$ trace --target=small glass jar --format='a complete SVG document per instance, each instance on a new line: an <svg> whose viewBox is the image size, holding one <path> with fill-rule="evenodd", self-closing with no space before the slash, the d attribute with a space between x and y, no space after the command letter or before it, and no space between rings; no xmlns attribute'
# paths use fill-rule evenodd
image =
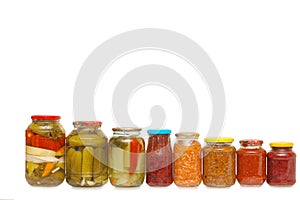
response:
<svg viewBox="0 0 300 200"><path fill-rule="evenodd" d="M26 142L26 179L29 184L35 186L55 186L60 184L64 181L65 175L64 167L65 149L65 130L59 122L60 116L36 115L31 116L32 122L26 130L26 136L25 134Z"/></svg>
<svg viewBox="0 0 300 200"><path fill-rule="evenodd" d="M111 184L115 186L126 187L130 187L139 186L143 183L145 175L145 144L144 139L140 137L141 128L122 127L120 128L113 128L113 136L109 142L109 177Z"/></svg>
<svg viewBox="0 0 300 200"><path fill-rule="evenodd" d="M263 141L261 140L255 140L251 139L253 140L240 140L240 149L237 150L237 178L238 182L242 185L262 185L264 182L266 178L266 152L262 147Z"/></svg>
<svg viewBox="0 0 300 200"><path fill-rule="evenodd" d="M206 146L203 147L203 182L206 186L219 187L228 187L234 184L236 179L235 170L235 158L236 150L234 146L232 146L233 138L224 138L205 138Z"/></svg>
<svg viewBox="0 0 300 200"><path fill-rule="evenodd" d="M102 122L98 121L73 121L74 129L68 136L66 140L66 182L72 186L79 187L85 187L102 186L107 182L108 178L107 155L107 138L101 129Z"/></svg>
<svg viewBox="0 0 300 200"><path fill-rule="evenodd" d="M267 183L271 185L286 186L290 186L295 184L296 180L296 155L293 151L292 149L293 147L293 143L289 142L272 142L271 144L270 142L271 151L268 152L267 157Z"/></svg>
<svg viewBox="0 0 300 200"><path fill-rule="evenodd" d="M149 135L147 152L146 161L146 168L147 172L146 177L146 183L151 186L166 186L171 185L173 181L172 166L172 150L170 142L170 138L171 130L165 129L158 130L148 130L147 132Z"/></svg>
<svg viewBox="0 0 300 200"><path fill-rule="evenodd" d="M197 186L201 183L202 179L201 171L202 173L201 164L201 146L198 140L199 134L197 133L186 132L184 133L179 133L175 134L176 140L174 146L174 183L178 186Z"/></svg>

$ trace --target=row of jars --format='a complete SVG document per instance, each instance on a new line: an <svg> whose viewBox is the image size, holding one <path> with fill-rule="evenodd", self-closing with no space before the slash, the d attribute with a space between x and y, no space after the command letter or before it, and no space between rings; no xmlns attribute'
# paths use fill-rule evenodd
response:
<svg viewBox="0 0 300 200"><path fill-rule="evenodd" d="M296 154L292 151L293 144L288 142L278 142L270 143L272 150L267 154L262 147L263 140L240 140L241 147L238 151L232 146L233 138L205 138L206 145L202 148L198 140L199 133L177 133L175 143L172 151L170 140L171 130L166 129L158 130L148 130L149 137L146 151L144 139L140 136L141 128L113 128L113 136L109 141L101 129L101 121L77 121L73 123L74 129L65 139L65 131L59 122L60 116L36 116L31 116L32 122L26 130L26 180L30 185L47 186L59 185L66 178L67 183L73 186L102 186L109 180L113 186L129 187L142 185L146 176L146 183L151 186L167 186L173 183L179 186L198 186L202 181L206 186L221 187L227 187L233 185L237 179L241 185L262 185L266 179L270 185L293 185L295 181Z"/></svg>

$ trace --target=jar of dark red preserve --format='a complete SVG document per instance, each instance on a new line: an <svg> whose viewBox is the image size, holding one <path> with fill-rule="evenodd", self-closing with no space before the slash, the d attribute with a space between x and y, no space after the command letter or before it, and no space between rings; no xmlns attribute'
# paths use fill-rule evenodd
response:
<svg viewBox="0 0 300 200"><path fill-rule="evenodd" d="M151 186L166 186L171 185L173 181L172 168L172 150L170 142L170 138L171 130L165 129L161 129L159 130L148 130L147 132L149 135L148 146L146 156L146 183Z"/></svg>

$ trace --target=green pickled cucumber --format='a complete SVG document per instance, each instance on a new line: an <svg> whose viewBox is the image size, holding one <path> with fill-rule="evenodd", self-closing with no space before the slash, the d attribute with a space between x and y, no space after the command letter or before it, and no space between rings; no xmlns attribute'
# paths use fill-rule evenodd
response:
<svg viewBox="0 0 300 200"><path fill-rule="evenodd" d="M93 170L93 176L96 177L100 175L105 176L107 176L107 148L95 148L94 153L95 151L94 155Z"/></svg>
<svg viewBox="0 0 300 200"><path fill-rule="evenodd" d="M97 135L83 134L81 136L77 135L71 136L68 140L68 142L69 146L73 147L84 146L101 146L105 144L106 142L107 141L103 138L99 138Z"/></svg>
<svg viewBox="0 0 300 200"><path fill-rule="evenodd" d="M78 183L80 183L81 179L81 175L82 159L82 153L79 151L75 151L77 152L74 152L71 158L71 173L70 175L71 179Z"/></svg>
<svg viewBox="0 0 300 200"><path fill-rule="evenodd" d="M83 155L82 164L82 176L84 179L88 181L92 179L93 171L93 166L94 150L92 147L85 147L82 154Z"/></svg>
<svg viewBox="0 0 300 200"><path fill-rule="evenodd" d="M71 165L72 161L71 161L73 153L77 151L76 150L72 148L69 148L66 155L66 169L67 173L70 172L71 168Z"/></svg>

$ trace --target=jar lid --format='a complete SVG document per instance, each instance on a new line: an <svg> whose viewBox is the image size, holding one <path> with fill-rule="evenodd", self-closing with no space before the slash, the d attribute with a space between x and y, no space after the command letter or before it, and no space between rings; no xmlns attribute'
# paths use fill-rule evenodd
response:
<svg viewBox="0 0 300 200"><path fill-rule="evenodd" d="M102 122L100 121L74 121L73 124L75 127L84 126L100 126L101 128Z"/></svg>
<svg viewBox="0 0 300 200"><path fill-rule="evenodd" d="M143 130L141 129L143 128L133 127L116 127L111 129L114 131L123 132L135 132Z"/></svg>
<svg viewBox="0 0 300 200"><path fill-rule="evenodd" d="M239 142L241 146L252 146L261 145L263 144L263 140L253 139L242 139L244 140L240 140Z"/></svg>
<svg viewBox="0 0 300 200"><path fill-rule="evenodd" d="M205 138L204 141L208 143L231 143L235 140L233 138L227 137L207 137L209 138Z"/></svg>
<svg viewBox="0 0 300 200"><path fill-rule="evenodd" d="M146 133L151 134L171 134L171 130L169 129L150 129L146 131L148 132Z"/></svg>
<svg viewBox="0 0 300 200"><path fill-rule="evenodd" d="M272 142L269 144L271 148L272 147L293 147L294 144L292 142L288 142L280 141L278 142Z"/></svg>
<svg viewBox="0 0 300 200"><path fill-rule="evenodd" d="M178 133L177 133L174 135L178 138L197 138L201 135L199 133L193 132L180 132Z"/></svg>
<svg viewBox="0 0 300 200"><path fill-rule="evenodd" d="M54 120L59 120L62 118L59 116L45 115L32 115L31 118L32 120L36 120L40 121L39 120L43 121Z"/></svg>

